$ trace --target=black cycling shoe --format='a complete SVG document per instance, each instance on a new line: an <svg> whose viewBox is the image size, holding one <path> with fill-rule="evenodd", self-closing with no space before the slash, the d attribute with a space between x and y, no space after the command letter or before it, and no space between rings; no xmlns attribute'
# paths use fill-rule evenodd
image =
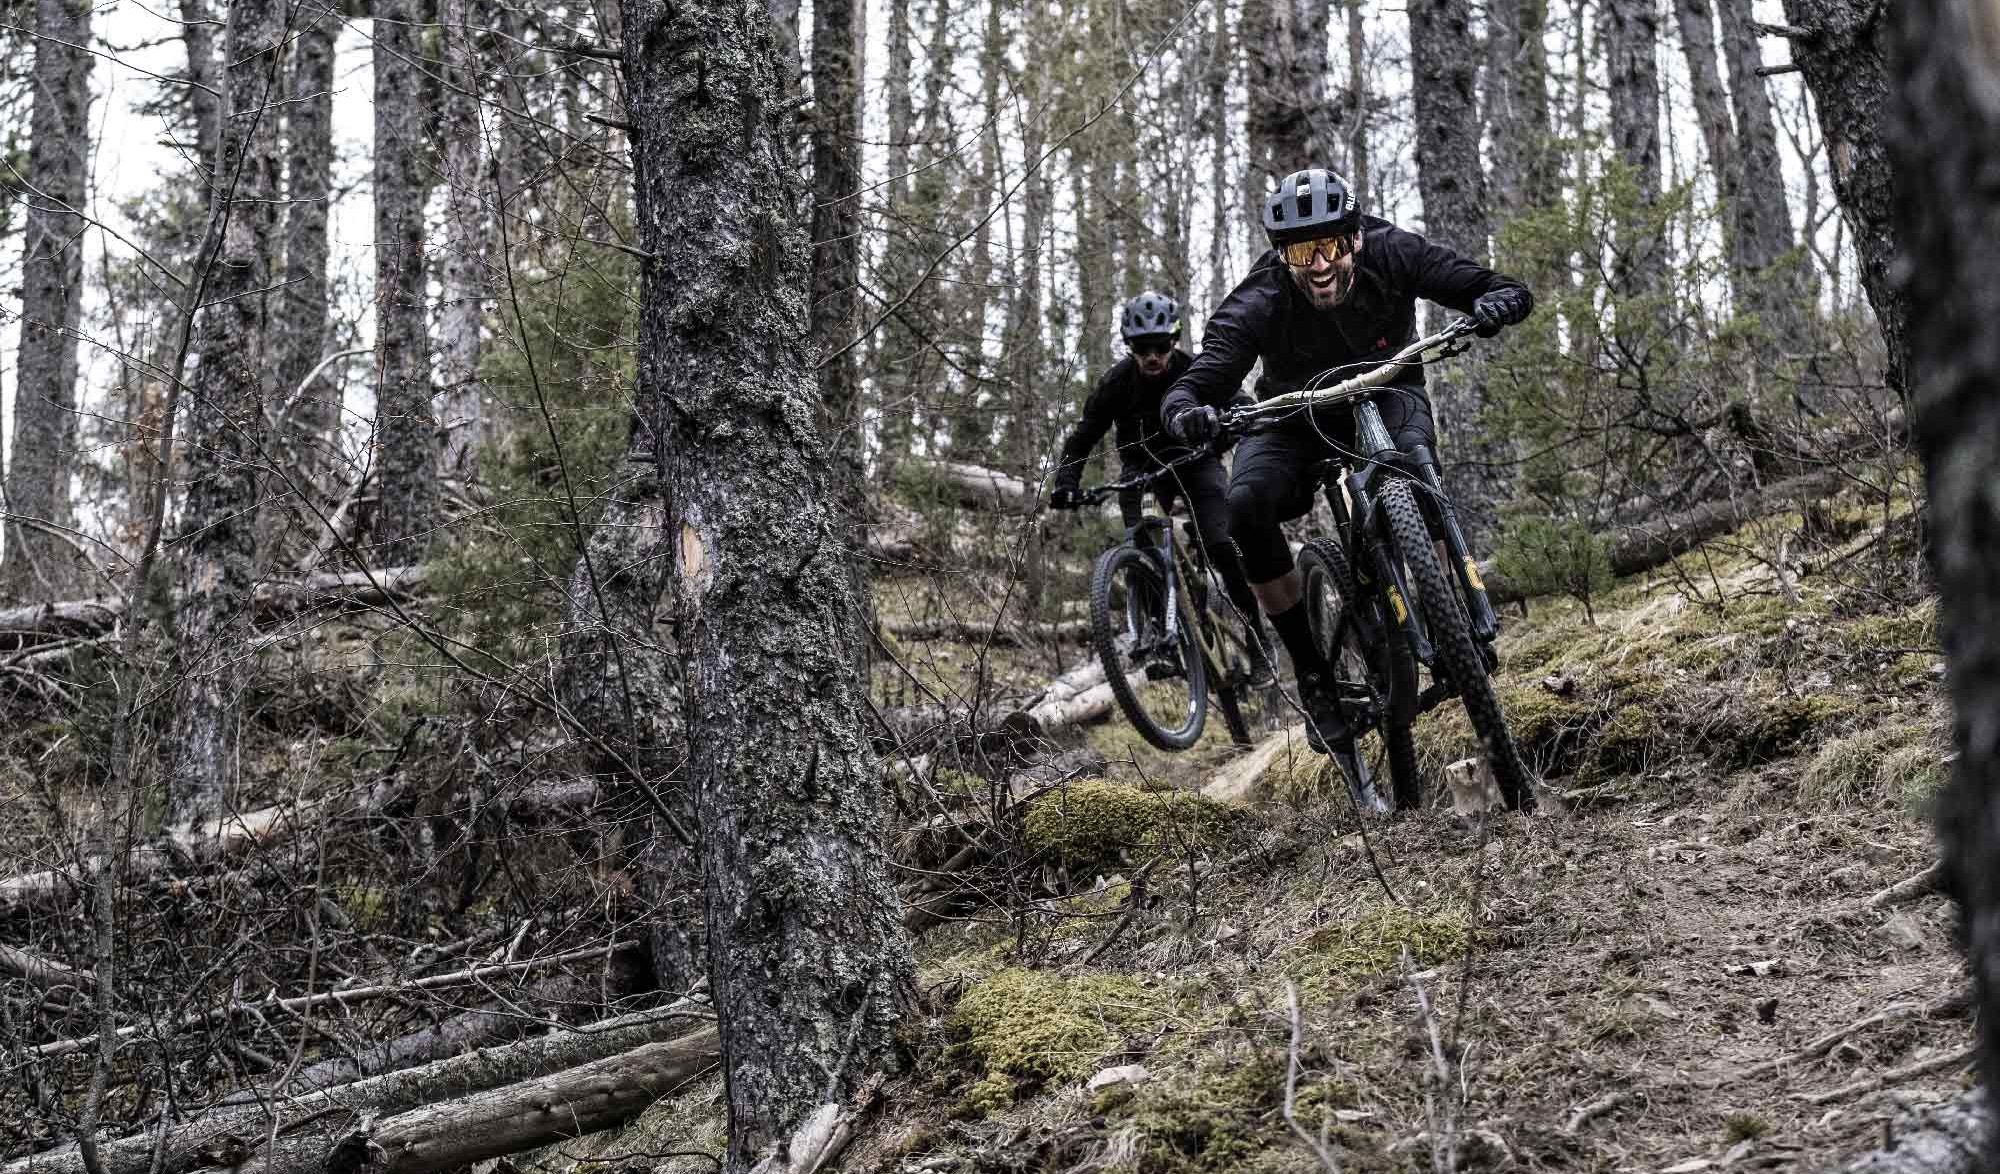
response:
<svg viewBox="0 0 2000 1174"><path fill-rule="evenodd" d="M1299 698L1308 715L1306 730L1308 746L1314 751L1323 754L1328 753L1327 746L1350 746L1354 737L1338 701L1333 681L1324 674L1312 673L1302 675L1299 680Z"/></svg>

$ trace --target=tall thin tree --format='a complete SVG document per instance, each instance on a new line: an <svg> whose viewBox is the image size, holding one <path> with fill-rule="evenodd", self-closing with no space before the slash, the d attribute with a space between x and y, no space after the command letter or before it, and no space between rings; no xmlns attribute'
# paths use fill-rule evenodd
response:
<svg viewBox="0 0 2000 1174"><path fill-rule="evenodd" d="M424 218L430 168L420 10L416 0L375 0L373 9L376 374L375 436L378 500L373 531L378 559L387 565L412 561L421 556L437 514L436 434L430 371Z"/></svg>
<svg viewBox="0 0 2000 1174"><path fill-rule="evenodd" d="M187 486L176 542L178 599L173 666L176 695L167 738L168 820L175 825L221 816L233 796L238 766L240 675L236 663L245 642L257 551L256 508L260 500L268 374L276 368L268 333L279 186L276 98L281 92L285 25L276 0L236 0L229 7L225 33L222 133L209 220L222 231L195 313L194 369L189 388L182 452Z"/></svg>
<svg viewBox="0 0 2000 1174"><path fill-rule="evenodd" d="M1798 345L1806 311L1805 271L1801 264L1779 264L1796 245L1767 80L1757 72L1764 65L1750 0L1716 0L1740 154L1737 203L1732 228L1739 242L1738 261L1749 285L1751 306L1767 317L1781 344Z"/></svg>
<svg viewBox="0 0 2000 1174"><path fill-rule="evenodd" d="M1487 258L1491 228L1479 148L1479 126L1475 97L1476 55L1471 30L1469 0L1413 0L1408 4L1419 190L1423 201L1426 235L1475 259ZM1441 436L1439 460L1470 541L1482 545L1495 529L1496 510L1508 492L1506 448L1481 421L1486 409L1485 379L1477 364L1467 364L1455 378L1431 380L1431 394Z"/></svg>
<svg viewBox="0 0 2000 1174"><path fill-rule="evenodd" d="M1329 0L1255 0L1242 6L1239 42L1246 59L1246 117L1251 185L1262 190L1289 172L1312 166L1327 166L1337 162L1328 155L1336 144L1338 128L1323 89L1328 71Z"/></svg>
<svg viewBox="0 0 2000 1174"><path fill-rule="evenodd" d="M626 8L625 63L641 246L649 252L641 296L637 403L660 437L662 499L690 743L701 746L686 769L701 827L710 965L732 1129L724 1170L736 1174L782 1152L817 1105L845 1103L858 1084L885 1061L912 994L912 970L881 835L882 782L861 728L852 584L830 534L835 508L807 357L808 236L793 211L800 180L781 147L789 112L779 102L772 31L764 7L718 0L636 0Z"/></svg>
<svg viewBox="0 0 2000 1174"><path fill-rule="evenodd" d="M287 418L290 434L286 439L298 471L309 476L329 470L329 444L339 425L339 386L324 369L302 388L326 354L330 320L329 279L329 217L332 192L334 43L341 16L330 3L313 2L302 6L290 53L290 96L286 107L288 199L285 208L284 286L275 309L275 331L279 361L276 389L284 396L299 392Z"/></svg>
<svg viewBox="0 0 2000 1174"><path fill-rule="evenodd" d="M37 0L29 156L24 197L28 207L22 266L21 323L11 458L5 474L5 548L0 550L0 598L57 597L78 582L68 536L59 532L72 522L71 480L76 468L77 328L81 313L87 164L91 10L88 0Z"/></svg>
<svg viewBox="0 0 2000 1174"><path fill-rule="evenodd" d="M1659 17L1655 0L1598 0L1605 66L1609 79L1611 137L1616 154L1630 172L1636 189L1636 207L1626 210L1616 243L1617 256L1614 268L1624 293L1649 294L1659 291L1665 280L1666 253L1664 236L1646 222L1661 193L1660 112L1657 55Z"/></svg>
<svg viewBox="0 0 2000 1174"><path fill-rule="evenodd" d="M479 375L487 281L486 264L490 253L482 99L484 71L478 49L483 21L475 16L473 0L442 0L444 172L447 234L439 271L442 294L438 323L441 443L439 464L444 476L475 479L478 447L487 439L488 421Z"/></svg>

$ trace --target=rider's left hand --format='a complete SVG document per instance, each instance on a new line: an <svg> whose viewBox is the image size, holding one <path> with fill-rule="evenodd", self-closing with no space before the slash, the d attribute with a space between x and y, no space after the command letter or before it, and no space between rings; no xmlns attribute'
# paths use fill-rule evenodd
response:
<svg viewBox="0 0 2000 1174"><path fill-rule="evenodd" d="M1525 317L1528 303L1524 291L1510 286L1490 291L1480 296L1473 304L1470 315L1477 327L1477 333L1482 337L1492 338L1504 327L1518 322Z"/></svg>

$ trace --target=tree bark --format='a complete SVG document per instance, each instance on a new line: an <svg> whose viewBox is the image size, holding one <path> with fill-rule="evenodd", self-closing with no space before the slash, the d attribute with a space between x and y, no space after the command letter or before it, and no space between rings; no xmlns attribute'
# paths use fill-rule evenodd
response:
<svg viewBox="0 0 2000 1174"><path fill-rule="evenodd" d="M1801 345L1804 319L1809 310L1803 265L1787 264L1774 270L1795 246L1786 188L1766 80L1755 72L1763 63L1750 0L1718 0L1724 54L1729 70L1731 102L1740 146L1738 192L1733 229L1739 243L1736 261L1742 267L1738 285L1748 285L1748 306L1765 317L1780 346L1795 350Z"/></svg>
<svg viewBox="0 0 2000 1174"><path fill-rule="evenodd" d="M0 599L61 598L78 582L76 556L65 537L45 531L33 522L68 528L72 521L70 481L76 467L77 328L81 312L87 166L90 57L91 7L87 0L37 0L27 187L22 196L28 208L21 273L21 318L10 459L6 468L4 548L0 548Z"/></svg>
<svg viewBox="0 0 2000 1174"><path fill-rule="evenodd" d="M1852 237L1861 269L1861 281L1884 338L1887 357L1886 383L1900 395L1906 395L1908 317L1903 294L1892 279L1898 232L1892 208L1895 174L1882 133L1889 86L1881 20L1886 6L1866 0L1783 0L1787 23L1809 34L1789 41L1792 61L1799 66L1818 113L1835 194Z"/></svg>
<svg viewBox="0 0 2000 1174"><path fill-rule="evenodd" d="M232 1135L244 1140L266 1136L275 1110L281 1134L300 1125L326 1121L343 1122L363 1114L386 1116L578 1068L675 1039L690 1046L713 1035L703 1030L689 1034L690 1017L652 1010L504 1046L483 1049L436 1063L290 1098L276 1106L244 1105L211 1112L174 1129L163 1144L153 1131L98 1143L104 1174L151 1174L157 1148L160 1154L159 1174L180 1174L208 1163L207 1151L224 1146ZM74 1145L13 1161L0 1168L0 1174L89 1174ZM318 1155L325 1156L326 1142L322 1141Z"/></svg>
<svg viewBox="0 0 2000 1174"><path fill-rule="evenodd" d="M641 294L638 403L663 427L672 577L689 741L704 748L686 766L700 825L711 980L719 1019L731 1120L727 1171L741 1171L781 1149L814 1104L845 1100L862 1077L889 1060L892 1034L911 999L912 966L881 839L881 781L858 722L856 601L832 531L832 501L805 350L808 239L784 201L800 187L785 157L772 30L763 8L712 0L637 0L626 9L625 55L641 244L651 255Z"/></svg>
<svg viewBox="0 0 2000 1174"><path fill-rule="evenodd" d="M883 221L883 255L880 262L881 295L892 299L903 297L929 260L918 255L914 242L915 225L906 222L912 212L911 139L916 130L910 0L890 0L886 38L885 102L888 140L886 146L887 214ZM879 450L877 457L877 483L892 484L896 467L912 446L915 383L910 375L922 352L922 343L900 317L884 324L873 364L877 393ZM914 300L910 307L913 314L922 315Z"/></svg>
<svg viewBox="0 0 2000 1174"><path fill-rule="evenodd" d="M279 353L275 391L282 396L299 395L286 417L286 450L294 462L294 476L312 483L333 470L336 437L340 424L340 387L326 370L319 373L309 387L300 387L329 351L329 219L333 157L332 105L334 42L341 18L330 4L314 3L302 7L290 56L290 100L287 107L289 200L285 207L285 286L277 298L275 334Z"/></svg>
<svg viewBox="0 0 2000 1174"><path fill-rule="evenodd" d="M383 562L417 561L428 545L437 510L436 442L429 360L424 225L428 167L420 8L414 0L374 0L374 91L375 303L377 323L376 441L379 494L373 537Z"/></svg>
<svg viewBox="0 0 2000 1174"><path fill-rule="evenodd" d="M1547 89L1548 65L1544 38L1547 15L1547 0L1494 0L1489 9L1490 60L1496 77L1488 85L1490 99L1487 121L1493 144L1493 196L1504 215L1550 204L1561 195L1561 179Z"/></svg>
<svg viewBox="0 0 2000 1174"><path fill-rule="evenodd" d="M1955 766L1936 813L1945 866L1945 889L1959 901L1963 939L1979 1000L1979 1067L1986 1075L1986 1113L2000 1107L2000 1087L1992 1078L2000 1058L2000 785L2000 632L1992 621L2000 594L2000 505L1993 493L1992 460L2000 444L2000 279L1992 261L2000 234L2000 205L1992 145L2000 134L2000 11L1982 0L1906 0L1888 11L1886 36L1891 54L1887 163L1898 179L1893 213L1903 253L1897 272L1908 312L1909 380L1914 440L1925 467L1931 531L1928 555L1938 583L1941 633L1954 712ZM1989 1129L1983 1149L1986 1169L2000 1168L2000 1136Z"/></svg>
<svg viewBox="0 0 2000 1174"><path fill-rule="evenodd" d="M1470 28L1470 0L1411 0L1408 6L1416 131L1416 155L1427 236L1477 261L1486 261L1490 231L1484 173L1479 154L1480 126L1475 98L1476 55ZM1483 547L1495 528L1497 506L1509 496L1505 445L1483 422L1487 396L1482 366L1469 362L1450 380L1433 375L1430 392L1440 434L1440 458L1446 483L1470 543Z"/></svg>
<svg viewBox="0 0 2000 1174"><path fill-rule="evenodd" d="M1730 105L1730 96L1723 87L1718 59L1714 14L1708 0L1674 0L1674 8L1683 54L1689 73L1695 115L1702 135L1722 217L1725 250L1732 272L1742 274L1750 269L1744 258L1745 241L1739 226L1739 191L1742 167Z"/></svg>
<svg viewBox="0 0 2000 1174"><path fill-rule="evenodd" d="M187 78L194 84L189 87L188 99L195 132L195 160L204 183L212 188L217 183L222 147L222 88L216 75L214 20L206 0L180 0L179 9L187 61Z"/></svg>
<svg viewBox="0 0 2000 1174"><path fill-rule="evenodd" d="M168 823L173 827L218 817L228 808L236 780L240 679L235 662L246 634L257 552L255 512L260 499L260 444L272 357L267 331L279 185L274 97L280 92L284 14L271 0L240 0L229 8L226 28L225 113L220 170L211 216L225 219L221 243L202 293L184 451L187 487L178 552L178 599L172 672L176 698L166 740Z"/></svg>
<svg viewBox="0 0 2000 1174"><path fill-rule="evenodd" d="M488 423L479 376L487 279L486 262L492 248L486 224L487 185L481 95L484 77L478 51L479 19L473 12L473 0L442 0L445 86L443 121L447 240L440 275L443 299L439 314L440 472L446 477L477 480L477 449L488 439Z"/></svg>
<svg viewBox="0 0 2000 1174"><path fill-rule="evenodd" d="M1610 94L1611 132L1617 155L1632 174L1639 205L1618 229L1616 273L1619 291L1627 296L1659 293L1665 282L1666 251L1664 236L1642 222L1658 200L1661 190L1661 157L1659 137L1659 92L1656 54L1659 22L1654 0L1600 0L1599 12Z"/></svg>
<svg viewBox="0 0 2000 1174"><path fill-rule="evenodd" d="M1330 152L1336 140L1336 128L1327 115L1324 80L1328 72L1329 0L1267 0L1242 6L1240 42L1246 56L1246 123L1251 181L1266 191L1285 175L1305 167L1333 165Z"/></svg>

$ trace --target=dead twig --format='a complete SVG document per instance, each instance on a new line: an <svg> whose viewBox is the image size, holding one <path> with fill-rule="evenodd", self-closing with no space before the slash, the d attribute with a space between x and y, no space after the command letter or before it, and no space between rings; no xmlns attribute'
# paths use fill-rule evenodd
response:
<svg viewBox="0 0 2000 1174"><path fill-rule="evenodd" d="M1563 1133L1573 1134L1590 1121L1611 1111L1624 1103L1628 1098L1628 1092L1616 1091L1599 1097L1583 1104L1573 1110L1563 1126Z"/></svg>
<svg viewBox="0 0 2000 1174"><path fill-rule="evenodd" d="M1967 1004L1964 993L1956 993L1923 1006L1912 1003L1897 1003L1848 1025L1817 1037L1792 1053L1754 1065L1724 1078L1723 1083L1760 1077L1790 1066L1824 1056L1849 1038L1864 1031L1910 1018L1930 1018L1962 1009Z"/></svg>
<svg viewBox="0 0 2000 1174"><path fill-rule="evenodd" d="M1897 1083L1956 1068L1973 1062L1977 1055L1977 1045L1968 1046L1837 1088L1810 1094L1797 1094L1797 1099L1813 1105L1823 1105L1881 1089Z"/></svg>
<svg viewBox="0 0 2000 1174"><path fill-rule="evenodd" d="M1291 1032L1288 1052L1283 1115L1288 1125L1314 1155L1323 1169L1333 1174L1339 1174L1340 1164L1330 1150L1324 1132L1317 1139L1303 1127L1295 1115L1296 1084L1300 1063L1299 1055L1302 1032L1302 1021L1295 984L1288 977L1285 983Z"/></svg>
<svg viewBox="0 0 2000 1174"><path fill-rule="evenodd" d="M1887 887L1872 895L1866 902L1868 908L1879 909L1905 903L1936 891L1940 883L1942 862L1935 862L1926 868Z"/></svg>

